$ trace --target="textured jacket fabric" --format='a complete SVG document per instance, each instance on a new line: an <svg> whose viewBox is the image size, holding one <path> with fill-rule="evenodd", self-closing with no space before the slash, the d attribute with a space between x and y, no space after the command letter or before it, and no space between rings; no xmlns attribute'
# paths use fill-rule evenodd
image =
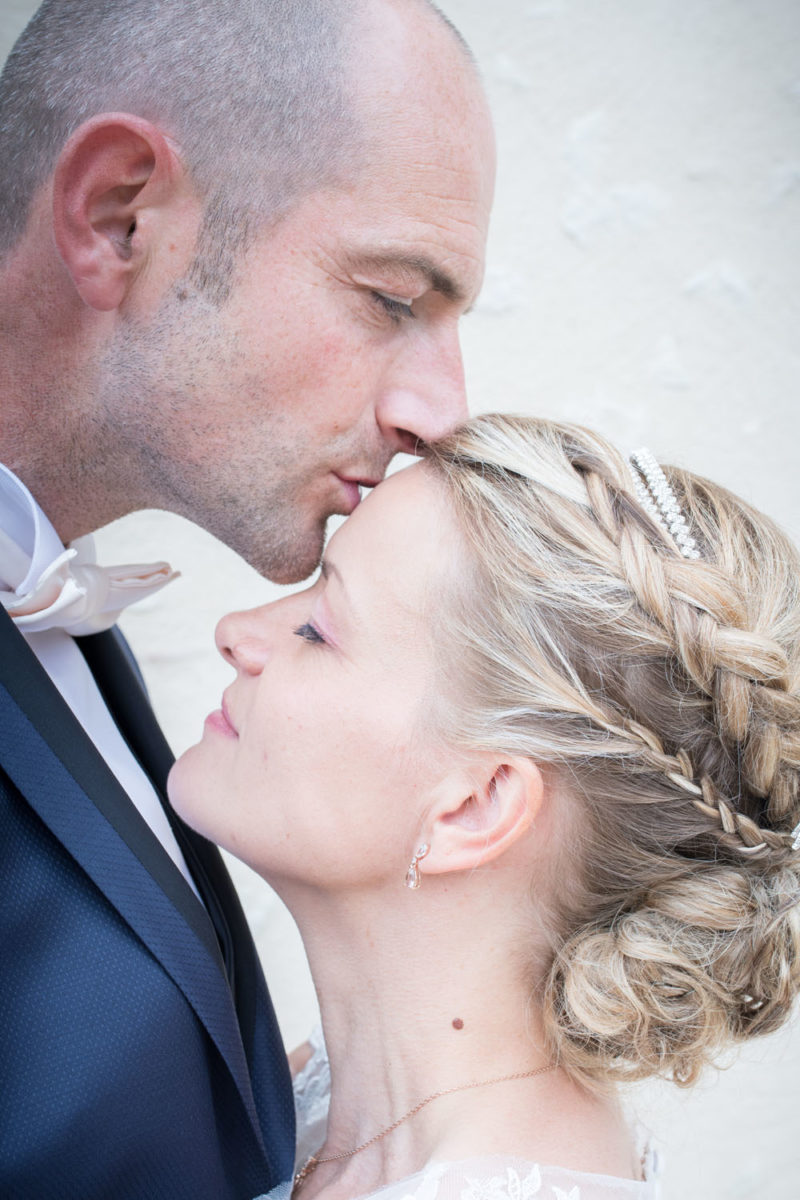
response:
<svg viewBox="0 0 800 1200"><path fill-rule="evenodd" d="M168 814L205 908L127 796L6 614L0 609L0 1195L6 1200L249 1200L291 1174L294 1148L294 1116L291 1087L278 1028L244 915L217 849L183 825L168 808ZM122 637L114 630L77 640L123 736L162 796L172 757L149 707L140 678Z"/></svg>

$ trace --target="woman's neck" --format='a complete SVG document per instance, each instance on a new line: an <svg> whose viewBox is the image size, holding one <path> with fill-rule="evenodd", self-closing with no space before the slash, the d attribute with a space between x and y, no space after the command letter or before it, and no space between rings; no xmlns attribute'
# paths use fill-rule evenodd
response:
<svg viewBox="0 0 800 1200"><path fill-rule="evenodd" d="M319 1154L322 1158L351 1151L395 1123L434 1093L449 1091L358 1154L317 1167L298 1191L303 1200L324 1193L330 1200L364 1194L386 1182L412 1174L433 1159L463 1157L479 1151L492 1152L500 1135L506 1137L515 1112L552 1083L552 1073L493 1083L498 1077L532 1071L547 1065L540 1018L525 981L525 967L511 941L520 942L521 925L486 896L478 903L435 880L425 880L426 896L402 891L376 904L374 896L292 905L304 936L320 1004L333 1082L327 1139ZM486 1081L486 1086L461 1090L463 1085Z"/></svg>

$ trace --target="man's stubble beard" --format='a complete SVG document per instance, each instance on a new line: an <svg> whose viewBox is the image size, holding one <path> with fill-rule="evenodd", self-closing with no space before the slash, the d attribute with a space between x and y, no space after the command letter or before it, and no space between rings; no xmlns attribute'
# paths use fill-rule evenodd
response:
<svg viewBox="0 0 800 1200"><path fill-rule="evenodd" d="M212 378L224 378L230 360L236 361L235 337L230 339L223 363L214 338L186 332L188 312L173 301L150 327L129 327L114 343L104 361L91 443L103 451L95 450L86 468L102 473L119 509L114 515L144 508L160 508L180 514L202 527L236 551L258 571L276 583L295 583L309 576L318 565L324 544L326 516L315 514L308 492L313 488L315 464L304 459L293 422L285 411L273 412L264 396L244 397L244 414L258 413L258 436L254 436L252 418L245 428L220 429L219 408L225 401L204 393L201 382L206 370Z"/></svg>

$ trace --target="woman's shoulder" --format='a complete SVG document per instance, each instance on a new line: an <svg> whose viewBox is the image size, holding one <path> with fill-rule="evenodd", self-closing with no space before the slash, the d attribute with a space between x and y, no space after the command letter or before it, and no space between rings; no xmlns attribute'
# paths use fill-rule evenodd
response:
<svg viewBox="0 0 800 1200"><path fill-rule="evenodd" d="M418 1173L353 1200L658 1200L658 1156L649 1151L644 1162L644 1178L639 1182L606 1175L589 1174L539 1164L509 1156L493 1156L446 1163L431 1163ZM259 1200L290 1200L291 1184L287 1183Z"/></svg>
<svg viewBox="0 0 800 1200"><path fill-rule="evenodd" d="M388 1186L361 1200L656 1200L659 1169L656 1152L648 1150L643 1161L643 1179L638 1181L606 1175L592 1174L532 1162L515 1157L498 1155L445 1163L432 1163L414 1176Z"/></svg>

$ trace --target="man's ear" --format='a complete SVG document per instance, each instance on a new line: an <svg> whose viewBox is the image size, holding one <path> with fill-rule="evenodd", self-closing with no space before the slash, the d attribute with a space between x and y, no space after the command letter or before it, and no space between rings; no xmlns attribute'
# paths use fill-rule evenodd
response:
<svg viewBox="0 0 800 1200"><path fill-rule="evenodd" d="M121 303L144 255L142 217L154 205L162 204L177 188L184 174L177 152L161 131L149 122L128 114L112 113L96 116L81 125L68 140L58 159L53 178L53 221L56 246L82 300L98 311L111 311Z"/></svg>
<svg viewBox="0 0 800 1200"><path fill-rule="evenodd" d="M544 781L540 768L529 759L520 757L501 762L488 759L476 773L470 773L468 786L446 785L439 801L429 813L424 838L431 848L419 863L420 873L437 874L472 869L500 856L526 834L541 806L544 796Z"/></svg>

